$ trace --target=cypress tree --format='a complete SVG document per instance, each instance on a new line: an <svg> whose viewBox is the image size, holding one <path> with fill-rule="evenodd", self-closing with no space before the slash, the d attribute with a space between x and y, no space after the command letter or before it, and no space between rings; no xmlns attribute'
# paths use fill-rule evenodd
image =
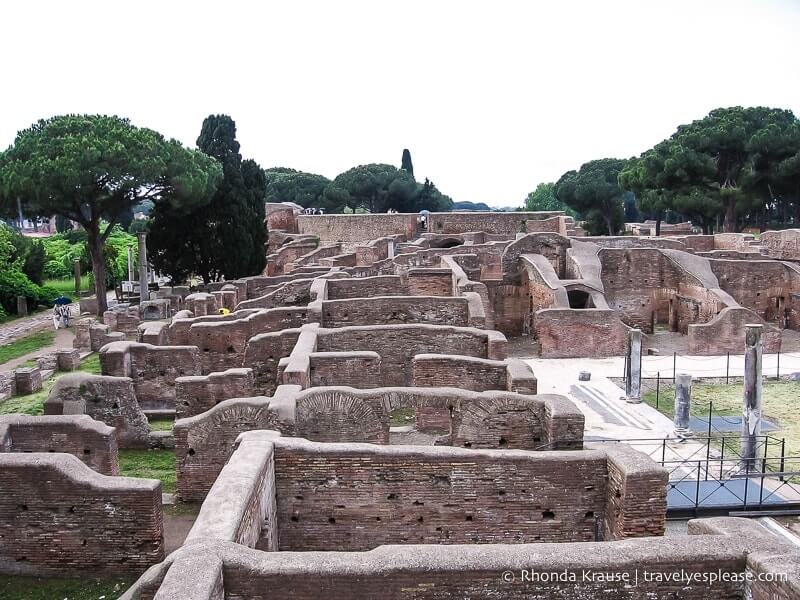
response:
<svg viewBox="0 0 800 600"><path fill-rule="evenodd" d="M409 149L404 149L402 155L401 165L401 169L409 173L413 177L414 175L413 166Z"/></svg>

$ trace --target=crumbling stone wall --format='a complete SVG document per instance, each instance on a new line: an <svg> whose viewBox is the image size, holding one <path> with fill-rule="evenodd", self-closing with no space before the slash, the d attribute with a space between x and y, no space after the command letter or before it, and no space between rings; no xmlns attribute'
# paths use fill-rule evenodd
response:
<svg viewBox="0 0 800 600"><path fill-rule="evenodd" d="M268 395L274 392L277 385L278 367L281 359L290 355L296 345L301 330L295 328L255 335L248 340L244 355L243 363L244 367L252 369L254 377L254 388L258 393Z"/></svg>
<svg viewBox="0 0 800 600"><path fill-rule="evenodd" d="M800 261L800 229L790 229L779 231L766 231L760 235L759 242L764 248L768 256L782 260Z"/></svg>
<svg viewBox="0 0 800 600"><path fill-rule="evenodd" d="M244 432L262 429L278 430L291 435L294 430L294 396L300 390L295 386L282 386L273 397L257 397L226 400L200 415L177 420L173 429L176 447L177 492L180 497L187 501L203 500L232 453L238 436Z"/></svg>
<svg viewBox="0 0 800 600"><path fill-rule="evenodd" d="M541 211L537 212L465 212L431 213L429 217L429 223L428 230L433 233L446 234L480 231L487 233L508 235L513 237L528 221L545 219L565 214L560 211Z"/></svg>
<svg viewBox="0 0 800 600"><path fill-rule="evenodd" d="M455 354L500 360L505 358L506 339L496 331L421 324L417 325L400 325L345 327L337 329L318 329L316 352L342 352L366 350L380 354L381 386L403 386L412 384L413 376L412 357L422 353Z"/></svg>
<svg viewBox="0 0 800 600"><path fill-rule="evenodd" d="M84 415L54 416L33 416L12 414L0 416L0 452L57 452L70 454L76 457L90 468L104 475L118 475L118 451L115 429Z"/></svg>
<svg viewBox="0 0 800 600"><path fill-rule="evenodd" d="M473 391L504 390L536 394L536 379L528 367L520 361L515 361L520 371L516 382L509 371L510 361L498 361L465 356L437 354L419 354L412 359L413 385L420 387L457 387Z"/></svg>
<svg viewBox="0 0 800 600"><path fill-rule="evenodd" d="M52 388L44 405L44 415L86 415L115 429L119 446L123 448L147 448L149 444L149 423L138 402L132 379L125 377L102 376L84 373L66 374L57 380Z"/></svg>
<svg viewBox="0 0 800 600"><path fill-rule="evenodd" d="M58 453L2 453L0 457L0 525L0 573L33 575L66 574L137 573L164 559L161 481L135 478L110 477L96 473L73 455Z"/></svg>
<svg viewBox="0 0 800 600"><path fill-rule="evenodd" d="M345 300L328 300L321 303L322 325L327 328L366 325L381 325L411 323L425 323L437 325L467 326L470 320L469 303L467 298L423 296L389 296L387 297L357 298Z"/></svg>
<svg viewBox="0 0 800 600"><path fill-rule="evenodd" d="M493 451L446 448L380 446L357 444L321 444L299 439L283 438L276 440L274 452L280 550L365 550L387 543L523 543L535 541L591 541L603 537L601 524L608 510L606 479L609 459L605 452L589 451L531 453L523 451ZM664 474L645 499L640 495L626 497L626 509L638 515L637 501L651 507L649 529L663 531L666 511L656 509L666 494L666 472L656 465L651 469ZM614 459L625 463L625 477L639 477L639 465L623 453ZM362 501L358 490L368 490L369 505ZM402 478L386 476L394 472L403 474ZM564 471L571 472L571 477L563 478ZM633 528L625 534L637 535Z"/></svg>
<svg viewBox="0 0 800 600"><path fill-rule="evenodd" d="M378 296L401 296L407 294L408 290L399 276L378 276L374 277L337 279L327 280L327 300L337 300L355 298L368 298Z"/></svg>
<svg viewBox="0 0 800 600"><path fill-rule="evenodd" d="M578 310L564 309L544 309L536 312L535 327L536 338L540 345L540 357L555 358L592 356L619 356L625 353L628 332L630 328L621 321L614 310L588 309Z"/></svg>
<svg viewBox="0 0 800 600"><path fill-rule="evenodd" d="M739 307L727 307L707 323L692 324L688 326L688 344L689 354L704 355L722 355L728 352L739 353L745 346L745 325L749 323L759 323L759 317L749 310ZM767 353L777 353L781 347L781 331L770 324L764 324L764 330L762 335L763 351Z"/></svg>
<svg viewBox="0 0 800 600"><path fill-rule="evenodd" d="M351 214L345 215L334 214L330 215L297 215L298 233L317 236L321 242L367 242L384 236L402 235L409 239L415 237L418 227L417 214Z"/></svg>
<svg viewBox="0 0 800 600"><path fill-rule="evenodd" d="M176 418L182 418L202 413L224 400L231 398L254 396L254 380L252 368L235 368L220 372L214 372L204 376L196 376L180 377L175 380L176 394Z"/></svg>
<svg viewBox="0 0 800 600"><path fill-rule="evenodd" d="M182 376L200 374L200 356L196 346L155 346L134 342L116 342L104 346L100 352L102 374L118 377L130 377L133 382L136 397L140 406L145 410L152 409L175 408L175 379Z"/></svg>

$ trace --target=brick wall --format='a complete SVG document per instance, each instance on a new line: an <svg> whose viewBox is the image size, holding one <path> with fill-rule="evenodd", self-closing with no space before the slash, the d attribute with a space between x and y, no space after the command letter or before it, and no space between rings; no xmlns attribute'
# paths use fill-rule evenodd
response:
<svg viewBox="0 0 800 600"><path fill-rule="evenodd" d="M688 346L689 354L706 355L722 355L728 352L735 353L742 353L745 346L745 325L749 323L758 323L760 318L748 309L727 307L710 321L706 323L688 325ZM781 332L773 326L765 324L762 336L763 349L764 353L777 353L781 347Z"/></svg>
<svg viewBox="0 0 800 600"><path fill-rule="evenodd" d="M15 415L0 416L0 452L56 452L72 454L93 470L105 475L118 475L118 448L114 429L85 415L53 416Z"/></svg>
<svg viewBox="0 0 800 600"><path fill-rule="evenodd" d="M428 230L432 233L442 234L461 233L476 231L482 231L486 233L499 234L514 236L527 221L544 219L563 214L559 210L549 212L467 212L433 213L429 214L429 221Z"/></svg>
<svg viewBox="0 0 800 600"><path fill-rule="evenodd" d="M458 328L430 325L390 325L370 327L348 327L337 329L319 329L316 350L320 352L333 352L366 350L377 352L381 358L381 380L383 386L394 386L411 385L413 374L411 360L415 355L425 353L450 354L502 359L505 355L505 338L495 332L470 328Z"/></svg>
<svg viewBox="0 0 800 600"><path fill-rule="evenodd" d="M399 276L376 276L376 277L333 279L327 281L327 300L334 300L354 298L368 298L378 296L401 296L407 294L407 289Z"/></svg>
<svg viewBox="0 0 800 600"><path fill-rule="evenodd" d="M408 270L408 294L416 296L452 296L454 292L452 272L448 269L420 268L413 268Z"/></svg>
<svg viewBox="0 0 800 600"><path fill-rule="evenodd" d="M150 430L148 421L136 397L133 381L127 377L102 376L85 373L71 373L58 379L51 390L44 405L44 415L77 415L84 414L115 429L117 444L123 448L148 448Z"/></svg>
<svg viewBox="0 0 800 600"><path fill-rule="evenodd" d="M409 239L415 237L418 227L416 214L362 214L338 215L298 215L297 220L299 233L317 236L321 242L366 242L382 237L400 234L405 236Z"/></svg>
<svg viewBox="0 0 800 600"><path fill-rule="evenodd" d="M155 346L133 342L116 342L105 346L100 353L100 360L103 375L122 377L130 377L133 381L136 397L140 406L145 409L175 408L175 379L182 376L200 374L200 354L195 346Z"/></svg>
<svg viewBox="0 0 800 600"><path fill-rule="evenodd" d="M138 573L164 558L161 485L157 480L112 477L98 474L72 455L55 453L0 454L0 512L0 570L5 573L39 575L57 573L69 574Z"/></svg>
<svg viewBox="0 0 800 600"><path fill-rule="evenodd" d="M800 292L800 274L777 261L709 260L711 268L718 278L720 287L731 295L742 306L754 311L763 319L778 324L785 315L783 310L788 304L792 292Z"/></svg>
<svg viewBox="0 0 800 600"><path fill-rule="evenodd" d="M800 228L780 231L767 231L761 234L759 240L770 257L785 260L800 261Z"/></svg>
<svg viewBox="0 0 800 600"><path fill-rule="evenodd" d="M246 368L237 368L224 371L211 373L206 376L193 376L177 378L175 382L176 390L176 418L182 418L202 413L222 401L231 398L254 396L254 378L252 369Z"/></svg>
<svg viewBox="0 0 800 600"><path fill-rule="evenodd" d="M546 358L617 356L624 355L627 342L627 334L629 329L612 310L588 309L544 309L536 312L534 328L536 338L540 344L540 356Z"/></svg>
<svg viewBox="0 0 800 600"><path fill-rule="evenodd" d="M358 444L319 444L296 438L283 438L275 441L275 464L280 550L365 550L383 544L422 543L450 544L467 543L516 543L558 541L591 541L603 535L601 522L608 514L606 477L612 458L600 451L546 452L466 450L453 448L381 446ZM662 529L665 521L666 472L652 462L641 464L624 452L611 452L623 475L622 511L628 516L650 514L641 521L631 518L626 526L608 530L608 535L636 536ZM641 481L646 473L651 475L649 486ZM653 473L663 474L664 481L657 481Z"/></svg>
<svg viewBox="0 0 800 600"><path fill-rule="evenodd" d="M249 339L245 350L243 362L244 367L253 369L255 391L261 394L272 394L277 384L278 365L281 359L289 356L296 344L300 333L300 329L285 329L281 331L255 335Z"/></svg>
<svg viewBox="0 0 800 600"><path fill-rule="evenodd" d="M414 357L412 361L413 379L411 385L421 387L456 387L474 391L497 390L507 390L507 366L505 362L464 356L436 354L421 354Z"/></svg>
<svg viewBox="0 0 800 600"><path fill-rule="evenodd" d="M328 300L322 302L322 326L330 328L365 325L379 325L413 323L424 323L438 325L467 326L469 322L469 313L468 302L465 298L424 296L387 296L381 297L341 300Z"/></svg>

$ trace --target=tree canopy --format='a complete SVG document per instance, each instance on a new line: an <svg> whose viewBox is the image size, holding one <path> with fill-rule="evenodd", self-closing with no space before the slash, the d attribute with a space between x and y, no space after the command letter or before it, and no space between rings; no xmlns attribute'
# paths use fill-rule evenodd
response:
<svg viewBox="0 0 800 600"><path fill-rule="evenodd" d="M175 281L182 281L192 274L200 275L206 283L223 279L234 279L259 273L264 269L266 233L264 222L265 214L264 200L266 177L255 161L241 159L234 121L228 115L211 115L205 119L197 142L199 149L222 166L222 178L211 200L204 205L188 209L170 204L155 206L150 227L153 265L160 271L169 275Z"/></svg>
<svg viewBox="0 0 800 600"><path fill-rule="evenodd" d="M621 159L606 158L588 162L582 165L578 171L567 171L554 186L554 194L557 200L565 204L584 216L590 233L597 234L604 230L610 235L616 235L620 230L624 222L623 203L624 190L618 182L619 174L627 162Z"/></svg>
<svg viewBox="0 0 800 600"><path fill-rule="evenodd" d="M529 193L525 200L524 210L529 211L563 211L570 216L577 217L578 213L574 209L558 199L555 194L555 183L542 183L538 184L535 190Z"/></svg>
<svg viewBox="0 0 800 600"><path fill-rule="evenodd" d="M716 219L722 217L726 233L736 231L745 223L764 224L766 211L779 209L785 214L789 212L800 218L798 199L800 181L796 167L800 162L800 125L791 111L764 107L732 107L715 109L703 118L679 127L673 135L632 161L621 174L621 182L636 192L640 207L645 212L661 213L666 210L675 210L700 222L707 232Z"/></svg>
<svg viewBox="0 0 800 600"><path fill-rule="evenodd" d="M330 182L328 178L321 175L281 168L281 172L271 168L265 171L266 202L293 202L305 208L313 207L318 208L324 206L324 191Z"/></svg>
<svg viewBox="0 0 800 600"><path fill-rule="evenodd" d="M40 121L18 134L13 145L0 156L0 206L5 214L14 214L17 198L21 198L26 213L45 216L58 215L77 222L86 230L94 275L99 315L106 309L105 269L103 255L103 244L116 224L137 204L145 200L168 204L175 208L201 205L208 202L221 176L221 170L216 161L203 153L187 149L175 140L165 140L161 134L149 129L135 127L128 120L114 116L92 115L66 115ZM101 232L101 219L107 223Z"/></svg>

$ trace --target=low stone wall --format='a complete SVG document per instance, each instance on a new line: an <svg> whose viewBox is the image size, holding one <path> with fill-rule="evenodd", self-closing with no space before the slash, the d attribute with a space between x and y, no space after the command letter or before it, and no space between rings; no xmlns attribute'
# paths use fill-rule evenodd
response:
<svg viewBox="0 0 800 600"><path fill-rule="evenodd" d="M229 542L217 542L210 539L184 547L141 577L121 600L143 600L158 594L158 600L209 600L226 596L256 600L269 600L274 593L286 593L300 600L315 600L322 592L340 600L407 599L411 590L416 600L461 600L465 598L500 598L514 600L557 598L565 600L586 600L590 598L678 598L689 600L720 598L735 600L787 600L800 594L800 555L796 548L764 529L756 521L723 517L689 521L689 535L601 542L494 545L392 545L365 552L312 552L304 553L264 552Z"/></svg>
<svg viewBox="0 0 800 600"><path fill-rule="evenodd" d="M651 460L642 461L628 452L590 450L569 452L545 452L469 450L439 447L378 446L363 444L320 444L297 438L279 438L274 443L279 550L306 551L333 549L340 551L367 550L383 544L412 543L453 544L476 543L511 543L587 541L663 534L665 524L667 472ZM606 483L611 461L624 465L625 483L634 478L639 492L608 503L608 495L616 493ZM646 523L630 527L619 526L613 510L628 514L650 514ZM644 495L642 480L649 480L653 486ZM402 477L386 476L392 473L402 473Z"/></svg>
<svg viewBox="0 0 800 600"><path fill-rule="evenodd" d="M114 309L105 311L103 315L103 323L109 327L111 331L117 331L132 336L137 334L137 330L140 322L139 308L136 306L132 307L122 307L124 308L115 307Z"/></svg>
<svg viewBox="0 0 800 600"><path fill-rule="evenodd" d="M0 452L60 452L74 455L90 468L104 475L118 475L118 453L115 429L84 415L54 416L33 416L12 414L14 415L0 415Z"/></svg>
<svg viewBox="0 0 800 600"><path fill-rule="evenodd" d="M260 397L233 399L224 401L202 414L176 421L173 428L176 446L177 492L182 499L188 501L202 500L211 488L233 451L236 440L241 433L261 429L272 429L293 434L295 409L294 398L299 389L295 386L282 386L272 398Z"/></svg>
<svg viewBox="0 0 800 600"><path fill-rule="evenodd" d="M777 328L764 322L758 315L751 311L740 307L727 307L709 321L705 323L688 324L688 353L695 355L723 355L729 352L734 353L740 353L745 345L745 325L749 323L761 323L764 327L762 339L764 353L777 353L781 347L781 331Z"/></svg>
<svg viewBox="0 0 800 600"><path fill-rule="evenodd" d="M477 231L494 234L503 234L512 236L519 232L528 221L545 219L565 214L561 211L543 211L539 212L465 212L431 213L429 217L428 231L439 234L462 233Z"/></svg>
<svg viewBox="0 0 800 600"><path fill-rule="evenodd" d="M211 373L205 376L196 376L180 377L175 380L176 398L176 418L182 418L202 413L224 400L231 398L254 396L254 380L252 368L237 368L224 371Z"/></svg>
<svg viewBox="0 0 800 600"><path fill-rule="evenodd" d="M340 300L321 301L321 326L328 328L334 328L351 326L420 323L465 327L470 325L469 303L467 298L427 296L384 296L383 297L355 298Z"/></svg>
<svg viewBox="0 0 800 600"><path fill-rule="evenodd" d="M453 285L453 280L452 273L449 269L429 268L413 268L408 270L407 276L408 280L408 293L417 296L453 296L455 292Z"/></svg>
<svg viewBox="0 0 800 600"><path fill-rule="evenodd" d="M535 394L537 390L536 379L529 367L520 361L498 361L465 356L437 354L419 354L412 359L413 385L419 387L457 387L471 391L505 390L523 393ZM510 370L513 364L514 371Z"/></svg>
<svg viewBox="0 0 800 600"><path fill-rule="evenodd" d="M44 405L44 415L86 415L115 429L117 442L121 448L147 448L149 444L149 423L138 402L132 379L125 377L102 376L85 373L74 373L65 375L57 380L52 388Z"/></svg>
<svg viewBox="0 0 800 600"><path fill-rule="evenodd" d="M161 483L157 480L111 477L98 474L72 455L56 453L2 453L0 457L0 523L0 572L7 574L41 575L64 574L138 573L164 558Z"/></svg>
<svg viewBox="0 0 800 600"><path fill-rule="evenodd" d="M760 235L759 241L765 249L768 256L782 260L800 261L800 229L789 229L791 230L773 231L766 231Z"/></svg>
<svg viewBox="0 0 800 600"><path fill-rule="evenodd" d="M100 362L103 375L119 377L130 377L133 382L136 397L140 406L144 409L171 409L175 407L175 379L182 376L200 375L200 354L196 346L157 346L134 342L116 342L104 346L100 352Z"/></svg>
<svg viewBox="0 0 800 600"><path fill-rule="evenodd" d="M412 357L422 353L455 354L500 360L504 359L506 354L506 338L498 332L490 330L422 324L412 325L392 325L349 327L334 329L316 329L316 343L313 350L317 352L337 352L370 351L378 353L380 357L380 380L361 383L358 387L412 385L413 378Z"/></svg>
<svg viewBox="0 0 800 600"><path fill-rule="evenodd" d="M355 298L369 298L377 296L401 296L407 293L407 289L399 276L376 276L376 277L333 279L327 281L327 292L325 300L337 300Z"/></svg>
<svg viewBox="0 0 800 600"><path fill-rule="evenodd" d="M402 408L413 410L417 417L417 429L444 429L453 445L480 448L559 449L581 449L582 443L584 416L571 402L560 396L532 396L503 392L476 393L454 388L382 388L363 390L345 387L318 387L301 391L298 386L280 386L273 398L248 398L227 400L200 415L176 421L174 427L178 467L178 491L186 499L202 498L229 457L238 435L245 431L268 428L318 441L340 441L388 443L391 411Z"/></svg>
<svg viewBox="0 0 800 600"><path fill-rule="evenodd" d="M620 320L616 311L605 309L580 309L555 308L538 310L535 314L534 321L534 331L536 339L540 345L540 356L544 358L558 358L620 356L625 354L629 327Z"/></svg>
<svg viewBox="0 0 800 600"><path fill-rule="evenodd" d="M418 227L418 214L336 214L332 215L297 215L298 233L317 236L321 242L367 242L382 237L396 235L402 235L409 239L415 237Z"/></svg>

